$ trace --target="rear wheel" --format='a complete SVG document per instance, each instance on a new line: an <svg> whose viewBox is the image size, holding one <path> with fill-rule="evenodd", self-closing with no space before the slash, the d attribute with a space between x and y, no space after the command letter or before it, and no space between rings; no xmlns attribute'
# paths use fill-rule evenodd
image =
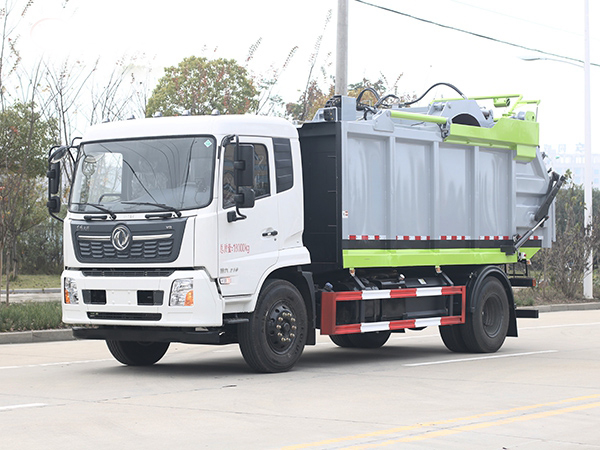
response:
<svg viewBox="0 0 600 450"><path fill-rule="evenodd" d="M329 335L329 337L333 343L340 347L345 348L349 348L354 347L351 342L349 338L349 335Z"/></svg>
<svg viewBox="0 0 600 450"><path fill-rule="evenodd" d="M450 325L448 326L439 326L440 335L445 345L450 351L460 353L465 353L469 351L467 346L461 334L460 325Z"/></svg>
<svg viewBox="0 0 600 450"><path fill-rule="evenodd" d="M509 323L509 306L507 294L501 282L496 278L492 276L488 276L483 282L479 290L478 298L474 299L476 302L475 310L461 329L461 333L465 344L470 352L483 353L487 353L496 352L502 345L506 337Z"/></svg>
<svg viewBox="0 0 600 450"><path fill-rule="evenodd" d="M144 366L151 365L157 362L164 356L170 344L161 342L140 342L126 341L106 340L107 346L113 357L123 364L134 366Z"/></svg>
<svg viewBox="0 0 600 450"><path fill-rule="evenodd" d="M240 324L238 330L240 349L245 360L250 367L259 372L282 372L291 369L300 357L306 344L308 323L305 303L301 295L294 285L284 280L273 280L266 283L261 292L254 313L249 317L249 322Z"/></svg>
<svg viewBox="0 0 600 450"><path fill-rule="evenodd" d="M329 336L334 343L340 347L347 348L366 348L372 349L382 347L388 340L391 334L391 331L381 331L377 332L359 333L354 334L334 335Z"/></svg>
<svg viewBox="0 0 600 450"><path fill-rule="evenodd" d="M377 331L379 332L374 332L355 334L348 335L349 340L353 347L358 348L373 349L382 347L388 340L391 334L391 331Z"/></svg>

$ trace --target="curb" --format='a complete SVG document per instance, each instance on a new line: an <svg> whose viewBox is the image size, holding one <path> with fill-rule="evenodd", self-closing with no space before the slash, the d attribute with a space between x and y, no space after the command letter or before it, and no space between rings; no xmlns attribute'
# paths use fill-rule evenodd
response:
<svg viewBox="0 0 600 450"><path fill-rule="evenodd" d="M9 289L9 294L34 294L55 293L61 293L61 289L59 288L43 288L39 289ZM5 295L6 290L5 289L1 291Z"/></svg>
<svg viewBox="0 0 600 450"><path fill-rule="evenodd" d="M48 330L38 330L18 332L8 332L0 333L0 344L13 344L28 343L49 342L75 340L69 327L68 329Z"/></svg>
<svg viewBox="0 0 600 450"><path fill-rule="evenodd" d="M549 312L579 311L586 310L600 310L600 302L590 302L588 303L560 304L552 305L542 305L522 309L536 309L540 311L540 313Z"/></svg>
<svg viewBox="0 0 600 450"><path fill-rule="evenodd" d="M41 330L18 332L8 332L0 333L0 345L5 344L12 344L31 343L64 341L75 340L72 334L72 330L70 328L66 329L52 330ZM540 313L589 310L600 310L600 302L591 302L589 303L563 304L549 305L543 305L531 307L523 307L518 309L533 310L539 310Z"/></svg>

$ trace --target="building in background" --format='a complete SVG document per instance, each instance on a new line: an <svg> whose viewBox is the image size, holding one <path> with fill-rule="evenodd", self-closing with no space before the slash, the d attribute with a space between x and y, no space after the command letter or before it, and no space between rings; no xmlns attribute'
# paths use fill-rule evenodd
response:
<svg viewBox="0 0 600 450"><path fill-rule="evenodd" d="M547 167L561 174L565 173L568 169L571 171L574 183L580 185L584 184L585 178L585 166L586 166L584 145L581 143L575 146L575 148L569 147L565 144L560 144L556 147L548 144L544 145L544 152L547 156L546 163ZM592 153L593 164L592 170L593 178L593 187L600 187L600 154Z"/></svg>

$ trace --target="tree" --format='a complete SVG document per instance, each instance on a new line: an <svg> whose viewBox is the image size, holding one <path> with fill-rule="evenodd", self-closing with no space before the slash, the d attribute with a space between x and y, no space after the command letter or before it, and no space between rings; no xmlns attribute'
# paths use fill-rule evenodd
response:
<svg viewBox="0 0 600 450"><path fill-rule="evenodd" d="M325 106L326 101L332 97L334 93L334 85L332 82L324 93L321 89L316 80L312 80L299 99L297 103L288 103L286 106L286 115L294 120L302 122L307 120L311 120L319 109Z"/></svg>
<svg viewBox="0 0 600 450"><path fill-rule="evenodd" d="M43 191L40 179L46 171L46 151L55 140L53 132L56 128L53 123L42 120L33 103L28 104L18 103L0 112L0 184L2 188L0 196L0 255L6 250L7 302L8 302L9 273L12 266L16 270L15 262L17 249L17 240L21 234L41 222L45 217ZM0 274L2 273L2 260L0 256Z"/></svg>
<svg viewBox="0 0 600 450"><path fill-rule="evenodd" d="M598 251L598 241L600 234L597 226L589 234L583 225L584 207L584 198L582 186L573 184L569 173L567 173L568 183L559 192L555 201L556 239L551 249L543 249L533 258L534 268L541 270L541 277L546 283L542 284L542 295L547 296L546 285L549 283L552 288L560 293L568 300L579 297L581 293L583 278L590 252L593 248L596 255ZM594 207L594 221L600 220L599 208ZM599 190L594 190L594 201L600 194Z"/></svg>
<svg viewBox="0 0 600 450"><path fill-rule="evenodd" d="M256 109L258 105L258 91L249 77L246 69L239 65L235 60L219 59L212 60L202 57L192 56L184 59L177 67L169 67L165 69L165 75L161 78L148 101L146 113L148 118L157 112L170 116L182 114L187 111L194 115L210 114L215 108L226 114L242 114Z"/></svg>
<svg viewBox="0 0 600 450"><path fill-rule="evenodd" d="M298 49L297 45L290 50L284 63L279 69L272 66L268 72L255 78L260 93L260 97L258 102L257 113L267 115L277 114L277 110L284 105L283 99L278 95L274 95L273 91L279 80L282 74L287 68ZM255 51L260 41L251 48L251 52ZM248 60L252 58L250 54Z"/></svg>
<svg viewBox="0 0 600 450"><path fill-rule="evenodd" d="M41 223L35 226L21 235L17 244L17 253L20 266L22 271L26 269L28 274L60 274L63 267L62 237L63 229L62 223L48 216L47 212L43 210L44 219Z"/></svg>
<svg viewBox="0 0 600 450"><path fill-rule="evenodd" d="M311 120L319 109L325 106L326 101L334 95L334 82L333 77L329 77L329 84L325 90L320 89L318 81L313 79L309 84L299 99L297 103L288 103L286 106L286 113L289 118L302 122L307 120ZM395 82L392 86L388 86L386 77L381 73L379 79L374 82L364 78L360 82L348 85L348 96L357 98L363 90L370 88L382 95L390 93L397 96L398 100L402 102L415 99L414 95L405 94L399 95L396 94L398 89L397 84L402 75L398 76ZM366 91L361 99L361 103L373 106L378 100L372 92ZM325 75L323 79L328 79Z"/></svg>
<svg viewBox="0 0 600 450"><path fill-rule="evenodd" d="M366 89L372 89L381 95L391 94L395 97L384 103L386 104L393 103L394 100L401 103L417 99L416 95L404 93L405 94L398 94L398 84L404 73L400 73L396 78L393 84L390 85L386 76L382 73L380 73L378 80L374 82L371 81L367 78L363 78L360 82L348 85L348 96L357 97ZM361 103L366 104L373 107L377 101L377 99L373 93L367 90L361 99Z"/></svg>

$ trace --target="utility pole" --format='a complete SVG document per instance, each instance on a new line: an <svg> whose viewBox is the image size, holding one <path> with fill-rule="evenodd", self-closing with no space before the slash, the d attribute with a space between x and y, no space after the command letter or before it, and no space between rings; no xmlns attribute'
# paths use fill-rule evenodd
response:
<svg viewBox="0 0 600 450"><path fill-rule="evenodd" d="M587 232L591 233L593 212L592 209L592 197L593 173L592 168L593 164L591 148L591 109L590 86L590 51L589 18L589 0L584 0L584 95L585 99L584 110L584 132L585 160L586 164L585 169L584 198L585 208L584 225L586 228ZM583 288L585 299L593 299L593 252L590 250L589 258L587 262L588 266L585 270Z"/></svg>
<svg viewBox="0 0 600 450"><path fill-rule="evenodd" d="M348 78L347 74L348 70L348 0L338 0L337 23L337 35L336 60L335 94L342 95L347 95Z"/></svg>

